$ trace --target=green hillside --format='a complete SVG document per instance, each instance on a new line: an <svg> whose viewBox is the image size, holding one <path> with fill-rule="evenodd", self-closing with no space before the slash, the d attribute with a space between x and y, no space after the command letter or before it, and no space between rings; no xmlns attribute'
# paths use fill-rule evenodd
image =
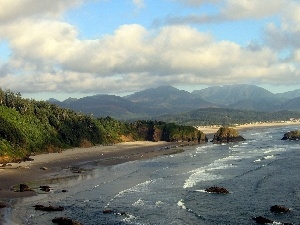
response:
<svg viewBox="0 0 300 225"><path fill-rule="evenodd" d="M110 117L100 118L96 118L81 113L77 113L69 109L62 108L49 102L32 100L22 98L20 93L14 93L10 91L4 91L0 89L0 162L19 161L27 157L33 153L56 152L66 148L77 147L87 147L99 144L111 144L126 141L144 140L153 141L200 141L199 137L203 136L199 131L192 127L188 126L180 126L173 124L167 124L163 122L149 121L138 121L131 123L124 123Z"/></svg>

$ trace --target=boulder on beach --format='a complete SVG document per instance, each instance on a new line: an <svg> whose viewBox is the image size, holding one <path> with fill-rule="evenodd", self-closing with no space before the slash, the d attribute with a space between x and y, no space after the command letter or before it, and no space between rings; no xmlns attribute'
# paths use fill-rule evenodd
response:
<svg viewBox="0 0 300 225"><path fill-rule="evenodd" d="M279 205L275 205L270 207L270 211L274 213L285 213L290 212L290 209L286 207Z"/></svg>
<svg viewBox="0 0 300 225"><path fill-rule="evenodd" d="M28 185L24 184L20 184L20 190L19 188L20 192L31 191L33 190L31 189L30 189Z"/></svg>
<svg viewBox="0 0 300 225"><path fill-rule="evenodd" d="M81 223L68 218L63 217L59 217L54 219L53 218L52 222L57 224L60 225L82 225Z"/></svg>
<svg viewBox="0 0 300 225"><path fill-rule="evenodd" d="M292 131L285 133L282 139L280 140L300 140L300 132L299 130L296 130Z"/></svg>
<svg viewBox="0 0 300 225"><path fill-rule="evenodd" d="M207 192L213 193L224 194L229 194L229 192L226 188L222 187L218 187L215 186L211 187L210 187L204 190Z"/></svg>
<svg viewBox="0 0 300 225"><path fill-rule="evenodd" d="M51 188L51 187L47 185L43 185L39 187L40 190L46 192L50 192Z"/></svg>
<svg viewBox="0 0 300 225"><path fill-rule="evenodd" d="M39 169L44 170L48 170L48 168L46 167L42 167Z"/></svg>
<svg viewBox="0 0 300 225"><path fill-rule="evenodd" d="M239 134L237 130L233 128L225 127L220 127L218 131L216 132L212 141L210 141L214 143L215 144L226 143L233 142L244 141L245 139L240 135Z"/></svg>

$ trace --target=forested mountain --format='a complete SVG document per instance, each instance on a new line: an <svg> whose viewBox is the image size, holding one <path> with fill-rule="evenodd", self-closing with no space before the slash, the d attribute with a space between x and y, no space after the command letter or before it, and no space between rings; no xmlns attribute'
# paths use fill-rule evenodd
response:
<svg viewBox="0 0 300 225"><path fill-rule="evenodd" d="M79 99L68 99L62 102L52 101L54 103L64 107L69 108L78 112L82 112L88 114L92 114L97 117L110 116L120 120L125 120L148 119L157 115L160 115L168 113L178 113L199 108L211 107L216 105L195 96L188 92L177 89L171 86L162 86L157 88L149 89L129 95L130 96L121 97L110 95L99 95L91 96Z"/></svg>
<svg viewBox="0 0 300 225"><path fill-rule="evenodd" d="M204 138L202 133L191 126L180 126L173 124L167 124L163 122L151 121L137 121L129 123L121 122L110 117L98 118L73 111L69 109L63 108L49 102L31 100L22 98L20 93L14 93L10 91L2 91L0 88L0 163L14 160L18 161L32 153L55 152L65 148L87 146L92 146L98 144L110 144L125 141L143 140L154 141L200 141Z"/></svg>
<svg viewBox="0 0 300 225"><path fill-rule="evenodd" d="M233 109L249 110L260 111L268 112L271 111L283 110L282 105L284 102L283 100L277 99L279 100L269 99L243 99L245 100L240 100L234 103L227 106L228 108Z"/></svg>
<svg viewBox="0 0 300 225"><path fill-rule="evenodd" d="M283 109L289 110L298 111L300 110L300 97L295 98L291 99L290 99L281 104L280 108L281 107Z"/></svg>
<svg viewBox="0 0 300 225"><path fill-rule="evenodd" d="M297 90L290 91L283 93L277 93L276 96L280 98L287 99L291 99L295 98L300 97L300 89L295 89Z"/></svg>
<svg viewBox="0 0 300 225"><path fill-rule="evenodd" d="M192 93L182 90L180 90L174 87L170 86L160 86L156 88L152 88L137 92L133 94L126 96L125 98L130 100L133 102L143 102L141 103L149 102L156 103L170 101L181 99L192 99L196 97L191 94Z"/></svg>
<svg viewBox="0 0 300 225"><path fill-rule="evenodd" d="M275 100L278 98L274 94L260 87L254 85L250 85L243 84L239 85L232 85L216 86L210 87L200 90L196 90L191 93L198 96L208 101L219 104L226 104L224 105L236 104L237 102L241 102L245 100L252 100L256 101L261 100Z"/></svg>
<svg viewBox="0 0 300 225"><path fill-rule="evenodd" d="M297 104L297 99L293 100L281 97L284 95L274 94L260 87L253 85L227 85L223 86L216 86L200 90L196 90L191 93L171 86L163 86L148 89L123 97L111 95L99 95L91 96L79 99L68 99L62 102L52 99L52 102L62 107L69 108L77 112L81 112L88 115L92 114L96 117L110 116L123 121L142 119L149 119L158 117L165 114L175 114L182 113L203 108L227 108L270 112L275 112L279 110L283 110L300 111L300 104ZM286 95L291 97L298 94L297 90Z"/></svg>
<svg viewBox="0 0 300 225"><path fill-rule="evenodd" d="M52 101L53 103L65 108L69 108L75 111L84 113L88 115L92 114L96 117L103 117L110 116L122 120L128 119L149 118L149 116L145 113L146 109L143 107L131 101L121 97L113 95L94 95L96 96L91 96L78 99L67 99L62 102Z"/></svg>

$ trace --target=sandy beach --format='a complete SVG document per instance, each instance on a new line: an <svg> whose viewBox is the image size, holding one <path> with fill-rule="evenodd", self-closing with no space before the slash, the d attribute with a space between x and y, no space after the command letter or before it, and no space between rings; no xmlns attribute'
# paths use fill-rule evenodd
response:
<svg viewBox="0 0 300 225"><path fill-rule="evenodd" d="M33 181L52 179L59 177L70 176L74 176L74 173L81 171L74 171L74 166L95 161L100 165L105 166L113 165L135 160L151 158L166 154L173 154L179 152L182 148L179 143L156 142L142 141L138 141L136 142L126 142L108 146L96 146L88 148L77 148L65 150L61 153L54 153L32 156L33 161L29 161L20 163L13 163L9 166L4 167L0 167L0 200L30 196L36 194L33 192L16 192L11 190L13 186L22 183L27 183ZM238 130L248 129L262 127L299 125L300 122L282 122L280 123L261 123L241 125L234 127ZM209 125L204 127L197 128L208 136L209 140L219 128L218 126L210 127Z"/></svg>
<svg viewBox="0 0 300 225"><path fill-rule="evenodd" d="M74 169L78 165L90 162L97 162L99 165L106 166L118 164L129 161L151 158L161 155L168 154L174 154L182 149L180 143L154 142L142 141L135 142L126 142L108 146L96 146L88 148L77 148L65 150L61 153L57 153L43 154L30 157L34 160L20 163L12 163L5 167L0 167L0 200L30 196L36 194L33 192L18 192L11 190L13 186L23 183L28 183L33 181L53 179L60 177L73 176L81 172Z"/></svg>

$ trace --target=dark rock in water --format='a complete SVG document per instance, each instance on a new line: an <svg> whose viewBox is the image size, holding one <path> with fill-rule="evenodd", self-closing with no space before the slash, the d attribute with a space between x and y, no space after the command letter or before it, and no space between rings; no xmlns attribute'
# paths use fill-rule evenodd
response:
<svg viewBox="0 0 300 225"><path fill-rule="evenodd" d="M78 222L68 218L62 217L58 217L60 218L56 218L52 220L52 222L57 224L60 225L82 225L82 224Z"/></svg>
<svg viewBox="0 0 300 225"><path fill-rule="evenodd" d="M278 205L275 205L270 207L270 211L274 213L285 213L290 212L290 209L286 207Z"/></svg>
<svg viewBox="0 0 300 225"><path fill-rule="evenodd" d="M68 190L65 190L65 189L61 191L64 193L68 192Z"/></svg>
<svg viewBox="0 0 300 225"><path fill-rule="evenodd" d="M256 221L256 222L260 224L264 224L273 223L273 221L267 218L260 216L258 217L253 217L252 219Z"/></svg>
<svg viewBox="0 0 300 225"><path fill-rule="evenodd" d="M48 206L38 205L33 206L35 207L35 210L46 211L50 212L51 211L63 211L64 209L65 208L60 206L58 207Z"/></svg>
<svg viewBox="0 0 300 225"><path fill-rule="evenodd" d="M103 214L110 214L114 213L113 210L109 209L105 209L104 211L103 209Z"/></svg>
<svg viewBox="0 0 300 225"><path fill-rule="evenodd" d="M0 203L0 210L1 208L5 208L8 207L4 204Z"/></svg>
<svg viewBox="0 0 300 225"><path fill-rule="evenodd" d="M204 190L207 192L214 193L225 194L229 194L229 191L223 187L210 187Z"/></svg>
<svg viewBox="0 0 300 225"><path fill-rule="evenodd" d="M20 184L20 192L31 191L32 191L29 187L28 185L24 184Z"/></svg>
<svg viewBox="0 0 300 225"><path fill-rule="evenodd" d="M226 143L233 142L244 141L245 139L241 136L239 134L234 128L224 127L220 127L219 129L214 136L213 140L210 142L213 142L215 144Z"/></svg>
<svg viewBox="0 0 300 225"><path fill-rule="evenodd" d="M294 130L296 131L291 131L284 134L284 137L280 140L300 140L300 131L298 130Z"/></svg>
<svg viewBox="0 0 300 225"><path fill-rule="evenodd" d="M39 187L40 189L41 190L45 192L50 192L51 188L51 187L47 185L44 185Z"/></svg>

